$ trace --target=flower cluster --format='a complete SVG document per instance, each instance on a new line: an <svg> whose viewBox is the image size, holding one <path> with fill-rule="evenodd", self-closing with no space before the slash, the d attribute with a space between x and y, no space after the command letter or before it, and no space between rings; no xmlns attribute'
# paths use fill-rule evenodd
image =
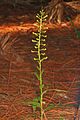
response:
<svg viewBox="0 0 80 120"><path fill-rule="evenodd" d="M35 25L37 28L38 29L37 32L33 32L33 34L35 37L36 38L31 41L34 43L35 43L34 50L31 50L31 52L36 53L37 56L33 59L39 62L41 62L47 59L46 52L45 54L46 49L45 38L48 36L44 33L46 33L46 28L48 27L45 27L45 22L47 17L48 16L44 14L46 13L42 10L39 12L41 13L36 15L37 21L36 19L37 23Z"/></svg>

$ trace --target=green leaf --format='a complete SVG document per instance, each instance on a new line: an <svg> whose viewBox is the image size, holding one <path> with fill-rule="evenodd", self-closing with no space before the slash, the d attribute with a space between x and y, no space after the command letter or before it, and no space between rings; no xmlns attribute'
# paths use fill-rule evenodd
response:
<svg viewBox="0 0 80 120"><path fill-rule="evenodd" d="M33 108L33 110L36 110L37 107L40 108L40 97L35 97L37 98L34 98L31 104L31 105Z"/></svg>
<svg viewBox="0 0 80 120"><path fill-rule="evenodd" d="M33 105L32 104L33 111L36 111L37 106Z"/></svg>
<svg viewBox="0 0 80 120"><path fill-rule="evenodd" d="M34 110L36 110L36 108L40 108L40 103L36 101L35 102L31 102L33 103L31 104Z"/></svg>
<svg viewBox="0 0 80 120"><path fill-rule="evenodd" d="M37 69L40 70L39 66L37 66Z"/></svg>
<svg viewBox="0 0 80 120"><path fill-rule="evenodd" d="M34 73L37 79L40 80L40 77L36 71L35 73Z"/></svg>
<svg viewBox="0 0 80 120"><path fill-rule="evenodd" d="M48 111L54 108L55 108L55 104L51 103L50 103L44 111Z"/></svg>
<svg viewBox="0 0 80 120"><path fill-rule="evenodd" d="M35 102L35 101L40 102L40 96L36 97L32 100Z"/></svg>
<svg viewBox="0 0 80 120"><path fill-rule="evenodd" d="M41 74L45 73L44 72L43 68Z"/></svg>
<svg viewBox="0 0 80 120"><path fill-rule="evenodd" d="M25 100L21 102L23 105L27 105L32 106L33 110L35 111L37 107L40 108L40 96L35 98L31 101L32 100Z"/></svg>

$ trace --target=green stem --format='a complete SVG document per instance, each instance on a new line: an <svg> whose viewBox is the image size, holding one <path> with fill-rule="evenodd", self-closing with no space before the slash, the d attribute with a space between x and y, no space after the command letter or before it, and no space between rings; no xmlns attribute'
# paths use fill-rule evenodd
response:
<svg viewBox="0 0 80 120"><path fill-rule="evenodd" d="M40 100L41 112L41 120L43 120L43 104L42 106L43 96L42 95L43 91L42 84L43 84L42 77L42 67L41 69L42 64L40 62Z"/></svg>
<svg viewBox="0 0 80 120"><path fill-rule="evenodd" d="M43 97L42 92L43 94L43 89L42 84L43 86L42 75L42 68L41 57L41 53L40 48L41 50L40 46L41 48L41 37L42 23L42 14L41 16L40 22L39 35L39 41L38 48L38 52L39 64L38 62L39 66L39 71L40 85L40 109L41 109L40 113L41 115L40 116L41 120L43 120L43 107L42 103L43 101Z"/></svg>

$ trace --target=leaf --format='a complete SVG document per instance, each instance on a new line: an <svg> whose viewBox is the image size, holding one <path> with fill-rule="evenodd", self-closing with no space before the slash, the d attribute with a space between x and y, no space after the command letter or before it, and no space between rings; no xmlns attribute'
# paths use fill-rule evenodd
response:
<svg viewBox="0 0 80 120"><path fill-rule="evenodd" d="M32 105L33 109L33 111L37 111L36 110L37 107L34 105Z"/></svg>
<svg viewBox="0 0 80 120"><path fill-rule="evenodd" d="M44 72L43 68L41 74L45 73Z"/></svg>
<svg viewBox="0 0 80 120"><path fill-rule="evenodd" d="M39 66L37 66L37 69L40 70Z"/></svg>
<svg viewBox="0 0 80 120"><path fill-rule="evenodd" d="M24 105L27 105L32 106L33 110L35 111L37 107L40 108L40 96L35 98L31 101L32 100L28 101L30 100L26 100L22 101L23 106Z"/></svg>
<svg viewBox="0 0 80 120"><path fill-rule="evenodd" d="M55 106L55 104L51 103L50 103L45 110L46 111L53 109Z"/></svg>
<svg viewBox="0 0 80 120"><path fill-rule="evenodd" d="M37 79L40 80L40 77L36 71L35 73L34 73Z"/></svg>
<svg viewBox="0 0 80 120"><path fill-rule="evenodd" d="M40 107L40 97L36 97L38 98L34 98L31 104L33 108L33 110L36 110L37 107L41 108Z"/></svg>
<svg viewBox="0 0 80 120"><path fill-rule="evenodd" d="M40 96L36 97L32 100L35 102L35 101L40 102Z"/></svg>

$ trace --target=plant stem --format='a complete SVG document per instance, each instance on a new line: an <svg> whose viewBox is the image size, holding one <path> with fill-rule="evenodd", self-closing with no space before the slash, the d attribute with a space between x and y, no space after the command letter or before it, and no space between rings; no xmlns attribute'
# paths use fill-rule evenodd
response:
<svg viewBox="0 0 80 120"><path fill-rule="evenodd" d="M40 109L41 109L40 113L41 115L40 116L41 120L43 120L43 104L42 106L43 98L42 94L43 92L43 86L42 73L42 68L41 55L41 51L40 53L41 47L40 49L41 45L41 37L42 23L42 14L41 17L40 22L39 35L39 39L38 48L38 52L39 64L38 62L39 66L39 71L40 85Z"/></svg>
<svg viewBox="0 0 80 120"><path fill-rule="evenodd" d="M45 15L45 13L43 9L40 11L40 14L37 14L36 19L37 17L37 22L36 27L37 25L38 31L37 32L33 32L33 35L35 35L36 39L32 40L33 43L36 43L34 47L35 49L35 50L31 52L35 53L36 52L37 53L37 57L34 58L34 60L38 62L38 66L37 67L38 71L36 72L39 72L35 74L37 78L39 81L40 95L40 100L39 98L35 104L33 104L33 106L36 110L36 107L39 107L40 109L40 120L43 120L43 114L44 116L43 109L43 92L44 94L43 90L43 86L44 88L43 83L43 73L42 66L42 62L47 59L47 57L45 53L46 47L45 49L46 44L44 44L45 40L46 37L48 37L44 34L46 33L45 26L44 22L46 21L47 15Z"/></svg>

